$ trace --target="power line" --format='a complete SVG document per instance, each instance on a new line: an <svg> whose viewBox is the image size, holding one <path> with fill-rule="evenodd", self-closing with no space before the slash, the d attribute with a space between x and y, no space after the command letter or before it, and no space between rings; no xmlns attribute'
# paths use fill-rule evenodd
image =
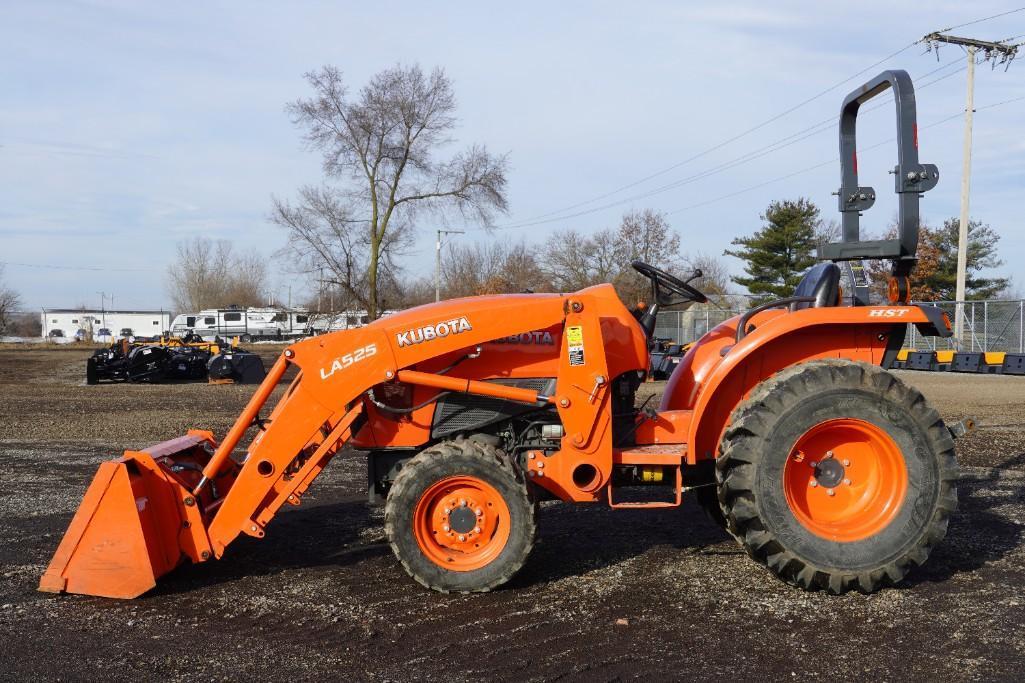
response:
<svg viewBox="0 0 1025 683"><path fill-rule="evenodd" d="M152 269L136 268L113 268L103 267L73 266L42 264L36 264L6 261L0 261L0 264L11 266L41 269L78 271L111 272L151 272Z"/></svg>
<svg viewBox="0 0 1025 683"><path fill-rule="evenodd" d="M1019 12L1025 11L1025 6L1007 11L953 26L938 31L938 33L944 33L955 29L980 23Z"/></svg>
<svg viewBox="0 0 1025 683"><path fill-rule="evenodd" d="M696 182L777 152L821 133L835 129L837 125L835 117L829 117L804 129L708 169L641 193L569 214L559 212L557 216L497 227L492 229L515 229L557 222L588 215L627 204ZM919 86L919 91L964 71L965 65L960 68ZM937 73L960 61L956 59L918 77L924 78ZM892 100L886 100L866 109L863 113L868 113L888 106Z"/></svg>
<svg viewBox="0 0 1025 683"><path fill-rule="evenodd" d="M529 218L527 222L560 214L602 200L653 179L710 154L786 116L800 108L826 95L850 81L886 62L917 44L917 41L905 46L852 75L787 109L741 132L695 154L683 160L634 181L578 203ZM499 228L512 227L517 224L510 224Z"/></svg>
<svg viewBox="0 0 1025 683"><path fill-rule="evenodd" d="M143 158L158 159L157 155L133 151L129 151L53 140L41 140L7 139L0 147L6 147L14 151L21 147L40 150L44 153L92 158L131 159Z"/></svg>
<svg viewBox="0 0 1025 683"><path fill-rule="evenodd" d="M837 163L840 158L834 157L833 159L800 169L782 176L777 177L732 193L701 202L665 212L670 215L697 208L728 199L795 176ZM945 118L919 128L919 130L926 130L950 122L963 116L963 112L958 112ZM976 108L976 112L993 108L1018 101L1025 100L1025 96L1018 97ZM867 152L894 142L895 138L891 138L882 142L860 149L859 152Z"/></svg>
<svg viewBox="0 0 1025 683"><path fill-rule="evenodd" d="M674 164L636 180L580 202L528 218L524 220L495 227L503 229L536 225L546 221L540 220L563 214L602 200L639 185L692 162L728 145L784 117L802 107L820 98L853 79L893 58L922 41L917 40L899 49L849 77L842 80L816 94L744 131ZM977 19L950 27L946 31L995 19L1025 10L1025 6L1019 8ZM562 216L560 220L577 216Z"/></svg>
<svg viewBox="0 0 1025 683"><path fill-rule="evenodd" d="M993 108L998 106L1023 100L1025 100L1025 96L1021 96L992 104L980 107L976 107L976 111L980 111Z"/></svg>

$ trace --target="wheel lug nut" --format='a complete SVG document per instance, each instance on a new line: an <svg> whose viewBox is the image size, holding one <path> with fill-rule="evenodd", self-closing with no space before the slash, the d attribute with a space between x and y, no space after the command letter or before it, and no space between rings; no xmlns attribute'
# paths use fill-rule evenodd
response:
<svg viewBox="0 0 1025 683"><path fill-rule="evenodd" d="M459 535L457 539L461 542L465 541L465 536L463 535Z"/></svg>
<svg viewBox="0 0 1025 683"><path fill-rule="evenodd" d="M481 531L480 527L478 526L473 529L473 533L479 534Z"/></svg>
<svg viewBox="0 0 1025 683"><path fill-rule="evenodd" d="M813 488L818 486L818 482L816 480L812 479L809 483L812 488L813 486Z"/></svg>
<svg viewBox="0 0 1025 683"><path fill-rule="evenodd" d="M827 494L830 496L835 496L835 490L833 489L827 489Z"/></svg>
<svg viewBox="0 0 1025 683"><path fill-rule="evenodd" d="M480 508L477 508L475 511L476 516L482 516L483 512L484 511Z"/></svg>
<svg viewBox="0 0 1025 683"><path fill-rule="evenodd" d="M850 466L850 460L846 459L845 458L842 462L845 467Z"/></svg>
<svg viewBox="0 0 1025 683"><path fill-rule="evenodd" d="M451 512L450 508L446 507L444 508L443 509L443 513L447 515L448 514Z"/></svg>
<svg viewBox="0 0 1025 683"><path fill-rule="evenodd" d="M844 479L843 482L846 485L851 485L851 480L849 479Z"/></svg>
<svg viewBox="0 0 1025 683"><path fill-rule="evenodd" d="M447 532L450 531L450 526L447 524L446 524L442 526L443 530Z"/></svg>
<svg viewBox="0 0 1025 683"><path fill-rule="evenodd" d="M466 501L462 499L459 502L460 507L466 507Z"/></svg>
<svg viewBox="0 0 1025 683"><path fill-rule="evenodd" d="M828 459L833 457L834 453L831 451L827 451L825 455L826 458Z"/></svg>

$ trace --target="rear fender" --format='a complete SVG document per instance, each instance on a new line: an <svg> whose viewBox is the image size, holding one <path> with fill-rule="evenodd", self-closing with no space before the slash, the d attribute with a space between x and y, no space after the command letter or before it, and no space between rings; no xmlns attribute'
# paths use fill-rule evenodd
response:
<svg viewBox="0 0 1025 683"><path fill-rule="evenodd" d="M720 438L734 409L761 381L794 364L822 358L840 358L889 367L902 344L908 323L916 324L919 328L949 335L945 320L936 316L937 309L914 306L811 308L793 312L767 311L751 320L754 326L740 342L733 343L739 317L727 321L714 330L691 351L670 382L661 410L693 410L693 418L689 429L687 458L689 463L716 457Z"/></svg>

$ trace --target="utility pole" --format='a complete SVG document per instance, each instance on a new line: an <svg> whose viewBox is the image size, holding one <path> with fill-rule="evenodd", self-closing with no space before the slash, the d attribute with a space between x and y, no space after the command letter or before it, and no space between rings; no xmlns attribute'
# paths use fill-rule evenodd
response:
<svg viewBox="0 0 1025 683"><path fill-rule="evenodd" d="M934 32L922 38L930 50L936 49L938 59L939 43L959 45L967 52L967 86L963 148L963 167L962 172L956 282L956 302L954 334L955 345L958 350L964 350L964 303L966 295L967 251L968 253L971 160L974 105L974 81L977 53L981 51L986 62L992 60L994 69L997 64L1005 64L1005 71L1015 57L1019 46L999 41L994 42L947 35L942 32Z"/></svg>
<svg viewBox="0 0 1025 683"><path fill-rule="evenodd" d="M101 327L106 327L105 314L105 307L106 293L102 291L97 292L101 297ZM113 296L111 296L111 304L113 304Z"/></svg>
<svg viewBox="0 0 1025 683"><path fill-rule="evenodd" d="M974 81L976 48L969 45L966 49L967 55L967 87L964 134L963 141L963 161L961 187L957 266L956 281L955 342L958 350L964 350L964 303L966 296L967 253L968 248L970 189L973 115L974 111Z"/></svg>
<svg viewBox="0 0 1025 683"><path fill-rule="evenodd" d="M442 234L465 234L465 231L455 230L442 230L437 230L436 251L435 278L436 302L440 302L441 274L441 260Z"/></svg>

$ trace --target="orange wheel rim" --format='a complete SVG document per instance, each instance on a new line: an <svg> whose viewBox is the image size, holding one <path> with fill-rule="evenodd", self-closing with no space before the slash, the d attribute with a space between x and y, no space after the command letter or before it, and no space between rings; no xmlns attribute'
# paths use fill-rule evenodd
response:
<svg viewBox="0 0 1025 683"><path fill-rule="evenodd" d="M510 532L510 515L508 505L496 489L485 481L469 475L459 475L440 480L427 489L416 504L413 515L414 535L421 551L432 562L451 571L472 571L485 566L499 556L507 544Z"/></svg>
<svg viewBox="0 0 1025 683"><path fill-rule="evenodd" d="M786 500L796 519L807 529L820 537L839 542L853 542L869 538L886 528L898 514L907 492L908 482L907 468L901 450L887 433L875 425L862 420L843 418L825 421L811 428L798 439L784 466L783 479Z"/></svg>

